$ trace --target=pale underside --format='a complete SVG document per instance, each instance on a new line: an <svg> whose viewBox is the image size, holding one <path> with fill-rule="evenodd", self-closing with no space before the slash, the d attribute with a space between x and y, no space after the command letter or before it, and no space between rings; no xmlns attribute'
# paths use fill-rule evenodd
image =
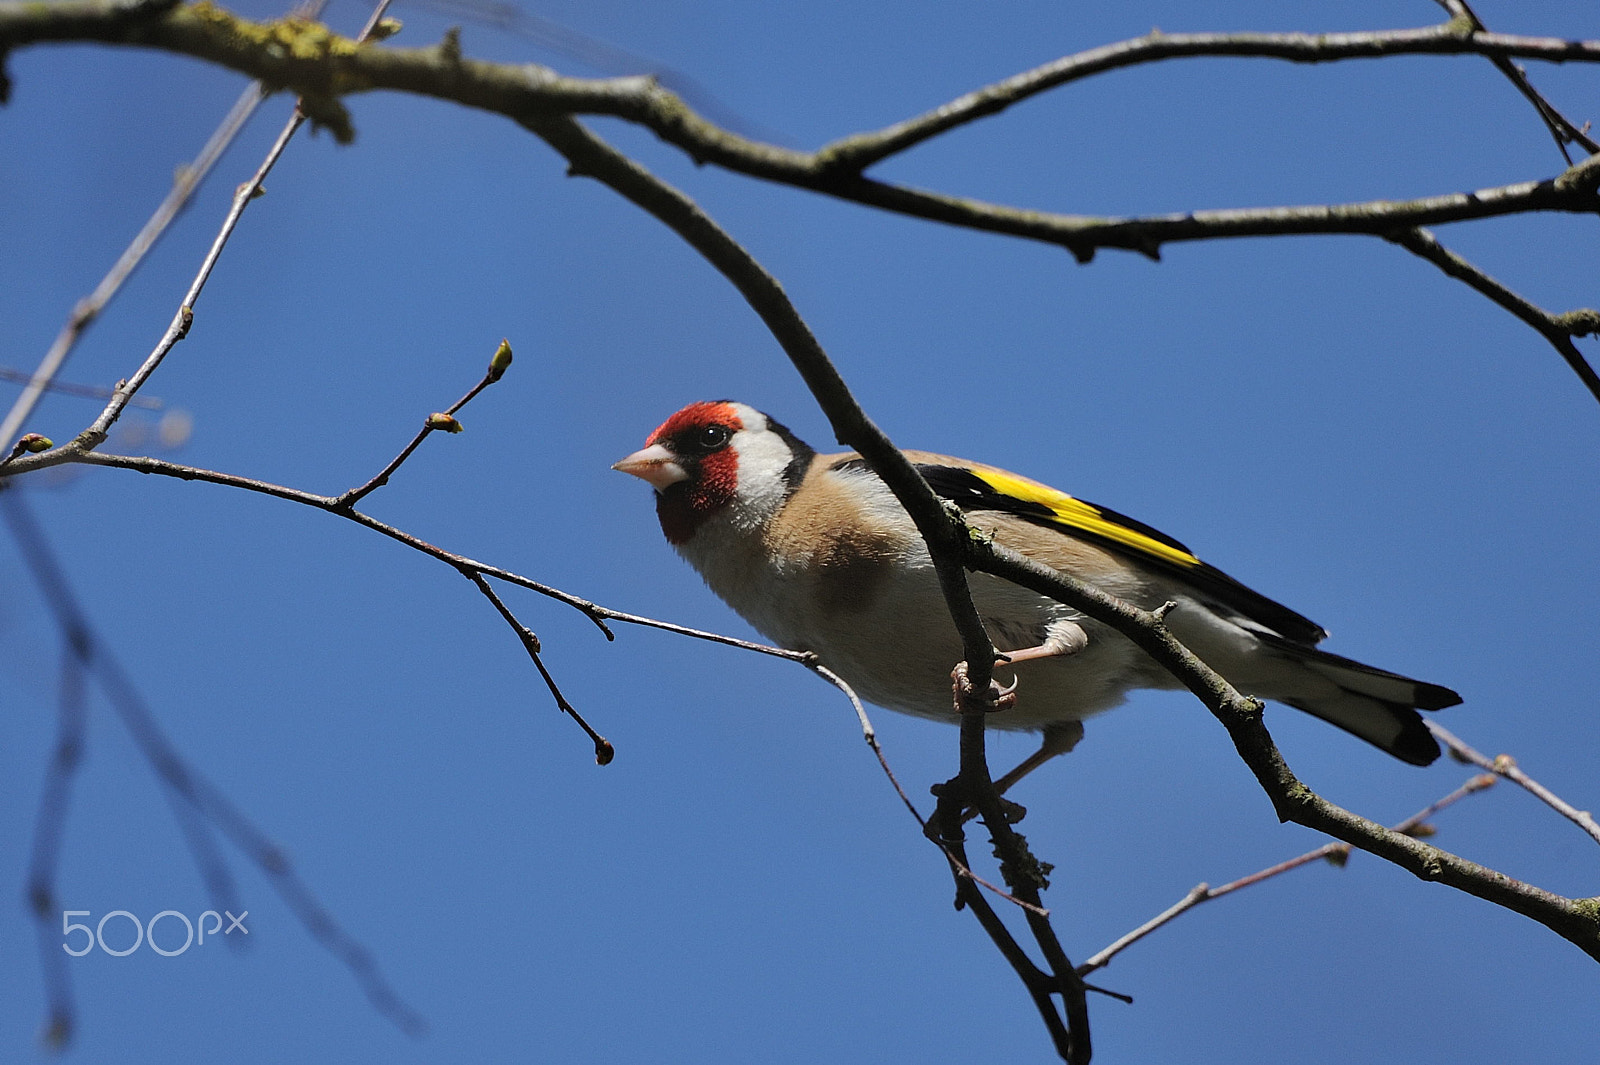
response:
<svg viewBox="0 0 1600 1065"><path fill-rule="evenodd" d="M870 702L904 712L946 720L954 719L950 673L963 654L926 551L886 486L867 470L829 468L845 456L823 456L814 465L805 490L764 523L762 539L748 536L753 517L732 513L707 522L682 550L718 594L767 637L786 647L814 652ZM968 520L999 542L1145 608L1177 603L1167 620L1177 638L1246 693L1298 703L1339 698L1342 686L1257 639L1258 623L1205 600L1177 576L1020 517L989 511L973 511ZM1123 636L1061 604L986 574L970 575L973 599L996 646L1003 651L1036 646L1062 626L1080 625L1088 644L1072 655L1020 664L1016 707L991 717L992 727L1034 730L1087 717L1120 705L1129 689L1177 687L1176 681ZM907 455L916 463L951 463L960 461L914 451ZM1379 698L1409 698L1409 691L1374 691ZM1002 666L996 678L1008 684L1014 675Z"/></svg>

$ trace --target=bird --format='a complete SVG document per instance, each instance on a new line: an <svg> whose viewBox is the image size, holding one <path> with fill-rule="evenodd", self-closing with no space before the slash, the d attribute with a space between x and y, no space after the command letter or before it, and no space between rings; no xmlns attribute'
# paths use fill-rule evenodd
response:
<svg viewBox="0 0 1600 1065"><path fill-rule="evenodd" d="M952 698L951 669L963 655L926 544L889 488L857 453L819 454L778 421L740 401L692 402L664 421L637 450L612 466L651 484L664 537L721 598L765 637L788 649L809 652L871 703L943 722L960 720ZM1413 765L1430 765L1441 751L1419 713L1460 704L1456 691L1325 652L1316 646L1328 635L1321 626L1203 562L1182 543L1141 522L1000 468L930 452L903 452L937 495L959 507L969 525L1000 544L1148 610L1172 603L1164 622L1175 637L1241 691L1310 713ZM1131 690L1181 687L1173 676L1121 634L1077 610L987 573L969 574L972 600L999 654L994 674L1015 689L1008 709L988 715L987 726L1043 733L1040 750L999 781L1002 790L1080 740L1084 719L1120 705Z"/></svg>

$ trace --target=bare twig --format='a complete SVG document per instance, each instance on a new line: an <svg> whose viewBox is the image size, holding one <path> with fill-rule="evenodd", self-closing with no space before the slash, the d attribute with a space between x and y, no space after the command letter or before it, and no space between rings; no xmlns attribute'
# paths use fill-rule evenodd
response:
<svg viewBox="0 0 1600 1065"><path fill-rule="evenodd" d="M468 569L530 590L575 608L590 618L611 640L614 636L605 623L611 621L647 627L788 660L812 667L812 654L779 648L606 607L514 572L445 550L359 511L337 506L338 497L319 495L260 480L174 463L145 456L128 456L99 452L75 451L63 448L54 453L61 461L132 470L138 472L233 487L305 505L337 515L437 559L458 570Z"/></svg>
<svg viewBox="0 0 1600 1065"><path fill-rule="evenodd" d="M502 339L492 358L483 378L461 398L439 415L430 415L416 437L381 471L365 483L335 498L335 507L349 508L376 489L386 484L393 474L421 444L426 437L436 431L460 432L461 428L453 417L483 390L500 379L512 362L512 349L507 340Z"/></svg>
<svg viewBox="0 0 1600 1065"><path fill-rule="evenodd" d="M1568 143L1577 143L1591 154L1600 152L1600 144L1569 120L1532 86L1524 69L1518 66L1506 55L1491 56L1492 64L1505 75L1525 98L1532 104L1547 128L1569 166L1573 164L1573 159L1567 148ZM1436 0L1452 17L1475 33L1487 32L1487 28L1466 0Z"/></svg>
<svg viewBox="0 0 1600 1065"><path fill-rule="evenodd" d="M880 767L902 803L928 836L928 822L910 799L891 767L874 729L858 696L844 680L812 658L807 664L813 671L836 686L849 700L857 713L863 732L863 736L879 763ZM941 839L929 835L944 853L956 877L970 881L1021 908L1034 911L1048 917L1048 910L1025 901L978 875L966 865L963 859Z"/></svg>
<svg viewBox="0 0 1600 1065"><path fill-rule="evenodd" d="M1386 238L1434 264L1447 275L1462 281L1533 328L1551 344L1592 395L1600 401L1600 377L1573 342L1572 337L1600 334L1600 311L1584 308L1558 315L1544 310L1508 288L1457 254L1447 249L1425 228L1407 228L1387 234Z"/></svg>
<svg viewBox="0 0 1600 1065"><path fill-rule="evenodd" d="M1350 845L1342 842L1330 842L1303 854L1215 888L1203 883L1197 885L1175 904L1096 953L1078 967L1078 974L1086 975L1107 965L1115 955L1196 906L1314 862L1327 861L1342 865L1350 853ZM1430 818L1442 810L1468 796L1494 785L1494 777L1481 775L1472 778L1455 790L1392 828L1396 833L1413 834Z"/></svg>
<svg viewBox="0 0 1600 1065"><path fill-rule="evenodd" d="M444 549L350 507L339 505L340 497L320 495L269 482L140 456L127 456L77 449L69 445L51 453L53 465L69 462L122 469L237 488L323 510L359 524L444 563L462 573L473 572L521 587L559 601L583 613L610 639L615 639L606 622L615 622L646 627L787 660L803 665L845 693L861 718L866 718L856 695L842 679L819 665L811 653L780 648L606 607L500 567L494 566Z"/></svg>
<svg viewBox="0 0 1600 1065"><path fill-rule="evenodd" d="M1446 745L1452 755L1460 761L1477 766L1517 784L1534 795L1547 805L1578 826L1596 842L1600 844L1600 825L1589 811L1579 810L1527 775L1509 754L1500 754L1491 759L1470 746L1445 728L1429 720L1428 727L1438 740Z"/></svg>
<svg viewBox="0 0 1600 1065"><path fill-rule="evenodd" d="M232 880L211 844L208 825L219 829L265 874L287 906L324 948L346 965L376 1009L408 1034L420 1035L427 1024L386 982L367 949L352 938L315 898L281 850L203 776L184 761L109 649L95 635L46 539L14 491L0 492L0 507L27 562L74 653L99 682L110 702L178 810L180 822L214 893L233 894ZM35 909L51 892L34 895Z"/></svg>
<svg viewBox="0 0 1600 1065"><path fill-rule="evenodd" d="M31 385L39 381L38 387L45 391L86 398L106 400L113 394L111 389L71 382L64 382L57 379L44 379L30 373L0 366L0 380L26 385ZM130 406L150 410L159 410L165 405L160 399L146 396L137 396L130 401Z"/></svg>
<svg viewBox="0 0 1600 1065"><path fill-rule="evenodd" d="M86 745L85 648L73 633L63 633L63 648L58 696L56 746L50 761L38 807L27 880L27 897L35 918L47 1006L45 1043L58 1048L70 1043L75 1027L75 1013L69 973L60 946L59 928L53 920L58 910L55 885L72 785Z"/></svg>
<svg viewBox="0 0 1600 1065"><path fill-rule="evenodd" d="M186 336L193 320L195 306L220 256L250 201L262 194L264 181L308 115L307 98L302 98L252 178L236 189L230 209L168 328L155 348L130 378L118 384L110 401L91 425L77 439L87 448L99 447L127 404L159 366L171 349ZM380 0L356 43L370 35L389 6L390 0Z"/></svg>
<svg viewBox="0 0 1600 1065"><path fill-rule="evenodd" d="M84 331L94 321L184 207L264 98L261 82L253 82L246 87L193 162L179 169L169 193L95 289L77 304L32 376L24 376L26 386L0 424L0 441L12 440L21 430L47 389L67 390L72 387L55 384L54 379ZM86 390L77 394L94 395Z"/></svg>
<svg viewBox="0 0 1600 1065"><path fill-rule="evenodd" d="M494 591L480 572L464 568L462 572L492 604L496 610L518 636L531 660L537 669L559 709L573 719L593 741L597 765L608 765L615 756L615 747L596 731L565 697L541 658L539 638L528 628L520 622Z"/></svg>

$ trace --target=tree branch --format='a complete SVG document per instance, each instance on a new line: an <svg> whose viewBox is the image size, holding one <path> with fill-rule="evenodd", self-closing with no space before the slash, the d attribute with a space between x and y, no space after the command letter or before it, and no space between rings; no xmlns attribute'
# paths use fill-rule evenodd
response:
<svg viewBox="0 0 1600 1065"><path fill-rule="evenodd" d="M1507 754L1501 754L1491 759L1472 747L1443 727L1430 721L1428 727L1438 740L1446 745L1451 755L1459 761L1477 766L1515 783L1532 794L1552 809L1574 823L1596 842L1600 844L1600 825L1590 812L1578 809L1532 778L1521 769L1514 758Z"/></svg>
<svg viewBox="0 0 1600 1065"><path fill-rule="evenodd" d="M1572 337L1600 334L1600 311L1584 308L1558 315L1547 311L1514 292L1458 255L1443 247L1430 231L1420 228L1407 228L1387 234L1386 239L1403 247L1435 265L1448 276L1462 281L1530 326L1549 342L1595 398L1600 401L1600 377L1573 342Z"/></svg>
<svg viewBox="0 0 1600 1065"><path fill-rule="evenodd" d="M89 295L80 300L0 425L0 442L12 440L21 431L44 392L52 387L55 379L78 340L109 303L171 223L184 208L264 98L262 85L255 81L244 90L193 161L177 170L171 190L109 271Z"/></svg>
<svg viewBox="0 0 1600 1065"><path fill-rule="evenodd" d="M1348 858L1351 848L1346 842L1330 842L1308 852L1214 888L1205 883L1198 884L1174 905L1102 949L1078 967L1079 974L1084 975L1106 966L1117 954L1197 906L1317 861L1325 861L1342 866ZM1430 817L1464 798L1487 789L1496 782L1493 776L1485 774L1471 778L1460 787L1393 827L1393 831L1410 835L1418 832Z"/></svg>
<svg viewBox="0 0 1600 1065"><path fill-rule="evenodd" d="M840 442L857 449L896 495L923 533L942 580L951 567L983 570L1083 611L1129 637L1199 697L1228 730L1237 750L1273 803L1277 816L1326 833L1401 866L1420 878L1440 882L1533 918L1600 961L1600 900L1573 900L1542 890L1391 830L1324 800L1294 777L1261 721L1261 703L1244 696L1172 637L1157 614L1129 605L1085 583L972 533L960 516L946 511L905 459L865 415L775 280L688 198L612 148L574 120L560 119L529 125L568 158L575 173L595 177L659 218L728 277L773 332L833 425ZM1576 181L1600 180L1599 155L1574 169ZM951 596L946 584L947 601L960 627L971 604ZM964 652L977 678L977 663L970 641Z"/></svg>
<svg viewBox="0 0 1600 1065"><path fill-rule="evenodd" d="M386 981L369 951L348 933L314 896L283 851L209 781L184 761L118 661L94 633L45 537L14 490L0 492L0 508L74 656L84 670L94 673L109 701L163 787L210 891L224 901L224 908L237 908L233 881L209 831L214 825L266 876L276 892L314 939L345 965L376 1009L409 1035L419 1036L426 1031L426 1022ZM47 1037L62 1044L71 1036L71 1012L61 1013L59 1002L54 1002ZM47 882L29 882L36 916L55 904ZM73 727L63 718L63 741L73 741ZM58 749L57 761L75 760L76 754ZM64 792L59 796L46 795L46 802L65 801ZM47 870L35 853L36 871Z"/></svg>
<svg viewBox="0 0 1600 1065"><path fill-rule="evenodd" d="M939 110L881 131L844 138L817 152L804 152L746 139L706 120L649 76L577 80L536 65L493 64L463 57L453 37L428 49L395 49L358 44L302 19L255 24L206 2L138 18L104 0L61 4L0 3L0 51L48 41L86 41L154 48L195 56L294 90L318 105L317 118L341 136L352 135L339 96L382 89L413 92L504 115L530 127L571 114L604 114L641 124L700 162L914 217L1057 244L1086 262L1099 247L1120 248L1154 256L1162 244L1176 241L1310 233L1384 233L1401 226L1430 225L1532 211L1600 212L1593 188L1550 179L1403 201L1214 210L1130 218L1061 214L993 204L876 181L855 172L864 164L1064 82L1117 67L1189 55L1262 56L1310 62L1404 54L1497 55L1600 63L1600 42L1463 32L1456 23L1422 29L1349 34L1157 34L1077 55L968 95Z"/></svg>

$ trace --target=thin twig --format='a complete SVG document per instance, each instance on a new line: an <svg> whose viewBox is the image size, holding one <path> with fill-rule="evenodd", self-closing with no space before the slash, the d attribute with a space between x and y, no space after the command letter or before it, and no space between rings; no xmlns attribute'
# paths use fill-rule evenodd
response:
<svg viewBox="0 0 1600 1065"><path fill-rule="evenodd" d="M307 118L304 99L298 101L294 111L253 176L236 189L230 208L214 240L170 324L155 348L130 378L118 384L110 401L91 425L78 439L89 449L99 446L128 403L176 344L186 336L194 318L194 308L209 277L250 201L262 194L263 184L290 141ZM357 39L357 43L369 36L392 0L379 0L366 27Z"/></svg>
<svg viewBox="0 0 1600 1065"><path fill-rule="evenodd" d="M217 162L265 97L260 81L254 81L247 86L192 163L178 169L171 190L106 275L89 295L80 300L32 375L24 375L26 386L0 424L0 441L12 440L22 429L46 390L76 391L74 387L55 384L55 378L85 330L95 320L198 189Z"/></svg>
<svg viewBox="0 0 1600 1065"><path fill-rule="evenodd" d="M75 1029L75 1011L69 973L61 947L59 927L53 921L58 909L55 885L73 780L82 759L86 743L85 649L73 633L63 633L63 646L58 696L56 745L47 769L38 807L27 878L27 897L35 918L48 1011L44 1039L48 1046L62 1048L70 1042Z"/></svg>
<svg viewBox="0 0 1600 1065"><path fill-rule="evenodd" d="M488 386L499 381L512 361L512 350L508 341L503 339L492 358L483 378L456 402L439 415L430 415L423 427L409 444L405 446L393 460L367 482L348 491L335 499L335 507L349 508L376 489L388 483L390 478L431 433L438 431L460 432L461 428L454 416Z"/></svg>
<svg viewBox="0 0 1600 1065"><path fill-rule="evenodd" d="M462 572L492 604L496 610L518 636L531 660L537 669L559 709L573 719L593 741L597 765L608 765L615 756L615 747L597 732L564 696L542 659L540 642L537 636L519 620L494 591L482 574L474 569L463 569Z"/></svg>
<svg viewBox="0 0 1600 1065"><path fill-rule="evenodd" d="M171 797L226 835L266 876L284 902L317 941L345 965L376 1009L409 1035L421 1035L427 1024L387 983L369 952L338 924L300 878L284 853L212 784L184 761L104 641L96 639L84 613L45 537L14 491L0 492L0 508L57 621L96 678L140 750ZM188 830L198 826L209 849L209 830L180 819L192 846L202 841ZM203 868L221 865L220 858L207 850L198 854ZM232 893L231 878L219 889ZM215 870L207 874L208 881L215 881Z"/></svg>
<svg viewBox="0 0 1600 1065"><path fill-rule="evenodd" d="M910 799L891 767L874 729L858 696L844 680L821 664L812 655L812 660L806 663L810 669L839 689L850 701L856 712L863 731L863 737L874 754L881 768L900 800L927 835L927 821ZM932 838L944 853L956 876L969 880L1018 907L1047 916L1048 910L1025 901L978 875L941 839Z"/></svg>
<svg viewBox="0 0 1600 1065"><path fill-rule="evenodd" d="M1600 144L1569 120L1532 86L1525 71L1504 55L1490 56L1493 65L1505 75L1525 98L1533 105L1569 166L1573 165L1573 159L1567 148L1568 143L1577 143L1591 154L1600 152ZM1474 32L1487 32L1487 27L1466 0L1437 0L1444 9Z"/></svg>
<svg viewBox="0 0 1600 1065"><path fill-rule="evenodd" d="M1475 765L1517 784L1534 795L1547 805L1578 826L1596 842L1600 844L1600 825L1590 812L1579 810L1527 775L1509 754L1500 754L1491 759L1467 744L1448 730L1428 720L1428 727L1438 740L1446 745L1453 757L1463 762Z"/></svg>
<svg viewBox="0 0 1600 1065"><path fill-rule="evenodd" d="M1203 883L1197 885L1175 904L1099 951L1078 967L1079 976L1084 976L1107 965L1112 958L1130 946L1196 906L1314 862L1327 861L1342 865L1352 849L1348 843L1333 841L1293 858L1215 888ZM1494 777L1480 775L1470 779L1457 789L1393 827L1393 832L1414 834L1427 820L1442 810L1468 796L1494 785Z"/></svg>
<svg viewBox="0 0 1600 1065"><path fill-rule="evenodd" d="M1430 231L1420 228L1407 228L1386 234L1386 239L1403 247L1435 265L1448 276L1463 282L1532 327L1551 344L1596 400L1600 400L1600 374L1592 367L1572 340L1574 336L1600 334L1600 311L1585 308L1558 315L1545 310L1511 290L1457 254L1444 247Z"/></svg>
<svg viewBox="0 0 1600 1065"><path fill-rule="evenodd" d="M860 716L865 716L857 697L839 677L820 667L811 653L780 648L607 607L534 580L520 574L449 551L352 508L339 506L339 497L319 495L260 480L178 464L154 458L63 448L54 453L61 461L116 468L237 488L304 505L342 517L438 560L463 573L474 572L539 593L580 611L602 630L608 639L615 639L606 621L647 627L803 664L846 693Z"/></svg>
<svg viewBox="0 0 1600 1065"><path fill-rule="evenodd" d="M112 389L72 382L64 382L57 379L42 378L36 375L6 367L0 367L0 380L26 385L38 384L44 391L79 397L106 400L112 396ZM130 406L150 410L160 410L164 405L163 401L155 397L139 396L130 400Z"/></svg>

